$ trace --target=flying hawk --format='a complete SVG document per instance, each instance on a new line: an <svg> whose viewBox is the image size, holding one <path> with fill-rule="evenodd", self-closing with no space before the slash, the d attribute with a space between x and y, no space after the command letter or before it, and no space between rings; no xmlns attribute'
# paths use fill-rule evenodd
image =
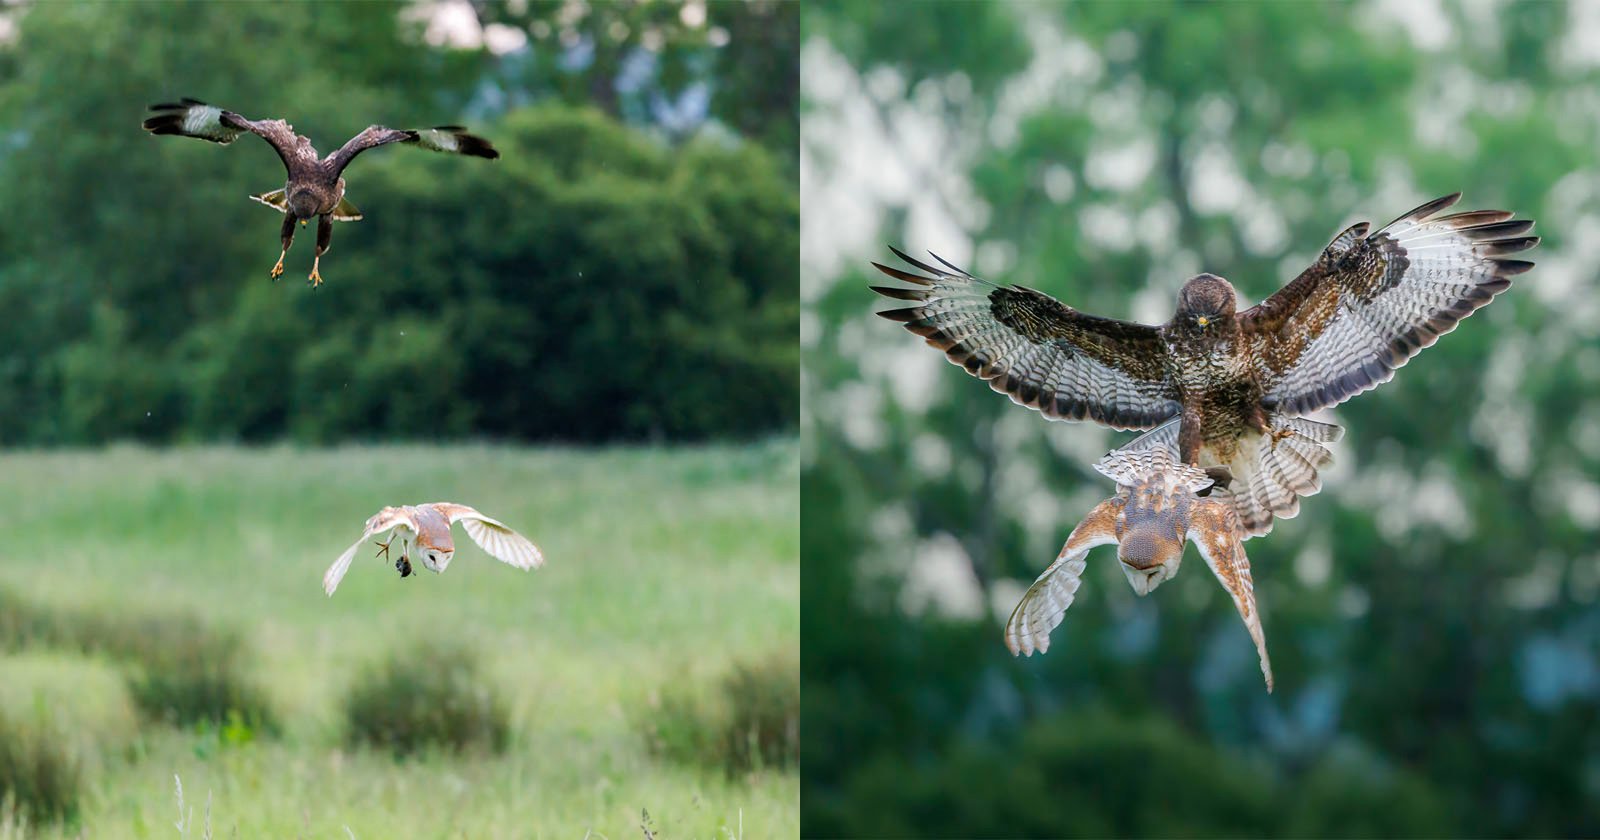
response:
<svg viewBox="0 0 1600 840"><path fill-rule="evenodd" d="M282 119L256 121L186 97L177 104L158 104L150 107L157 115L144 120L142 127L153 134L192 137L227 145L246 132L262 137L278 153L289 175L284 188L249 197L286 215L281 231L282 252L270 275L275 281L283 272L283 260L293 240L296 220L303 226L313 217L319 218L314 264L308 280L314 288L323 282L318 269L321 255L329 249L333 221L359 221L363 214L345 198L344 168L362 151L391 143L400 143L432 150L495 159L500 155L487 140L468 133L461 126L442 126L429 129L392 129L379 125L369 126L336 151L321 159L309 140Z"/></svg>
<svg viewBox="0 0 1600 840"><path fill-rule="evenodd" d="M1273 689L1273 678L1255 598L1248 558L1243 548L1244 530L1232 506L1219 499L1195 495L1212 484L1212 478L1196 467L1177 463L1168 451L1154 450L1111 452L1094 468L1117 483L1117 495L1097 505L1069 535L1059 557L1029 588L1006 623L1005 642L1014 655L1048 651L1050 633L1060 624L1079 587L1087 553L1096 546L1115 543L1122 570L1137 594L1143 597L1177 573L1187 541L1193 541L1220 583L1228 591L1256 647L1268 692Z"/></svg>
<svg viewBox="0 0 1600 840"><path fill-rule="evenodd" d="M357 551L368 538L392 531L388 540L376 543L379 549L378 555L388 557L393 542L398 538L402 544L395 565L402 578L412 575L410 556L413 545L422 564L431 571L442 574L449 565L455 550L450 526L459 521L470 538L494 558L523 570L542 567L543 555L532 542L503 524L465 505L442 502L412 506L386 507L368 520L363 535L332 564L325 574L323 584L326 593L331 596L346 573Z"/></svg>
<svg viewBox="0 0 1600 840"><path fill-rule="evenodd" d="M873 287L877 293L915 305L878 313L902 324L999 392L1053 420L1093 420L1117 429L1156 429L1134 448L1172 447L1183 463L1203 467L1217 482L1214 493L1231 501L1249 535L1267 534L1275 516L1291 517L1298 513L1299 497L1319 490L1318 470L1332 458L1324 445L1340 437L1338 427L1297 418L1384 383L1403 364L1501 292L1533 263L1508 257L1536 246L1531 220L1512 220L1510 211L1486 210L1434 216L1460 199L1458 193L1424 204L1373 233L1364 221L1337 235L1311 267L1265 301L1240 313L1229 281L1210 273L1192 277L1181 289L1174 318L1159 326L1088 316L1033 288L988 284L934 255L940 269L891 250L924 275L873 263L880 271L917 288Z"/></svg>

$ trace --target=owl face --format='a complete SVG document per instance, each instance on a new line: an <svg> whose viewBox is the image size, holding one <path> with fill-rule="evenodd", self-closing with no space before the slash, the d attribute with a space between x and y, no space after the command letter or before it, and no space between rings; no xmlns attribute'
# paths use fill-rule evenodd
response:
<svg viewBox="0 0 1600 840"><path fill-rule="evenodd" d="M424 566L435 573L440 573L444 572L452 558L454 553L453 549L443 549L419 546L419 558Z"/></svg>
<svg viewBox="0 0 1600 840"><path fill-rule="evenodd" d="M1177 532L1162 518L1129 522L1118 544L1118 557L1123 571L1137 595L1145 596L1163 582L1175 576L1180 566L1185 544L1182 532Z"/></svg>

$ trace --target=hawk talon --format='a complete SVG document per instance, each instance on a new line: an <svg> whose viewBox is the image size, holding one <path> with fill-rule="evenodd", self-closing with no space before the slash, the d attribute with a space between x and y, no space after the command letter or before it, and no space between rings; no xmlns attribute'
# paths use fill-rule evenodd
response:
<svg viewBox="0 0 1600 840"><path fill-rule="evenodd" d="M269 274L271 280L275 281L284 273L283 266L283 258L281 255L280 258L271 270L270 275Z"/></svg>
<svg viewBox="0 0 1600 840"><path fill-rule="evenodd" d="M1280 441L1293 437L1295 433L1292 429L1286 427L1279 429L1273 429L1269 430L1268 435L1270 439L1270 447L1274 452L1276 447Z"/></svg>
<svg viewBox="0 0 1600 840"><path fill-rule="evenodd" d="M308 283L313 289L323 284L323 279L315 267L308 278Z"/></svg>

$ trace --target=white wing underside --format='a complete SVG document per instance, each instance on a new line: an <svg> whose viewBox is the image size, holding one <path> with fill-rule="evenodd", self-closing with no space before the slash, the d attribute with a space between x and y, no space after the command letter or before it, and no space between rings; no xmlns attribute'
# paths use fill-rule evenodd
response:
<svg viewBox="0 0 1600 840"><path fill-rule="evenodd" d="M402 526L413 533L416 529L416 524L410 515L400 508L388 508L370 519L362 536L345 551L329 568L324 576L323 587L327 595L331 596L347 572L356 553L370 538Z"/></svg>
<svg viewBox="0 0 1600 840"><path fill-rule="evenodd" d="M468 535L479 547L496 559L514 567L525 570L542 567L544 561L541 551L531 541L502 523L486 516L468 506L451 503L433 503L434 507L447 517L451 524L460 522Z"/></svg>

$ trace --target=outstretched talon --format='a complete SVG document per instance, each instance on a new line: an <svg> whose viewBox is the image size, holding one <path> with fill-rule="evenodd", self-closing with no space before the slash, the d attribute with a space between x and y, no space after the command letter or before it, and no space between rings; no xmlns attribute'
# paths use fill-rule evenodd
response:
<svg viewBox="0 0 1600 840"><path fill-rule="evenodd" d="M1270 448L1274 450L1280 441L1290 438L1295 434L1294 430L1287 427L1269 430Z"/></svg>
<svg viewBox="0 0 1600 840"><path fill-rule="evenodd" d="M379 551L374 555L375 557L382 556L387 558L389 554L389 550L394 538L392 536L388 542L375 542L374 544L379 547Z"/></svg>
<svg viewBox="0 0 1600 840"><path fill-rule="evenodd" d="M307 282L314 288L319 286L323 283L323 279L320 274L315 264Z"/></svg>
<svg viewBox="0 0 1600 840"><path fill-rule="evenodd" d="M270 278L275 281L284 273L283 268L283 261L286 251L279 257L277 262L271 270L270 274Z"/></svg>

